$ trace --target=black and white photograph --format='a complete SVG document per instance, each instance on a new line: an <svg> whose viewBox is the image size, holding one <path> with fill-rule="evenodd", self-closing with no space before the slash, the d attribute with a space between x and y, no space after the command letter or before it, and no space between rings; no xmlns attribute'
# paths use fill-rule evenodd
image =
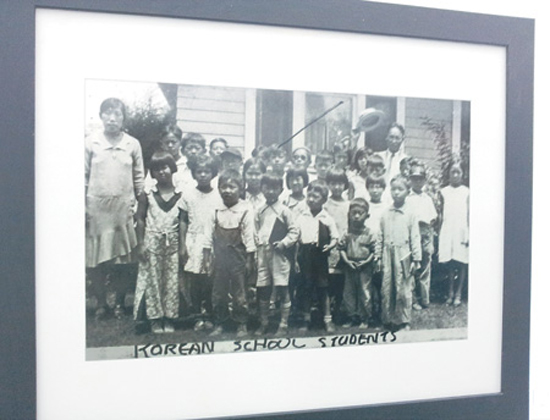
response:
<svg viewBox="0 0 550 420"><path fill-rule="evenodd" d="M85 83L85 125L84 129L86 220L86 360L141 358L351 346L371 346L468 338L470 102L461 100L323 92L136 81L88 79Z"/></svg>
<svg viewBox="0 0 550 420"><path fill-rule="evenodd" d="M268 20L217 20L208 15L146 15L42 9L37 11L36 102L36 319L38 408L43 418L199 418L311 412L368 410L385 419L419 401L454 411L454 401L498 399L507 381L505 374L508 301L505 264L505 207L510 193L507 130L507 72L506 49L495 45L395 36L381 28L380 35L342 30L332 16L327 27L279 25Z"/></svg>

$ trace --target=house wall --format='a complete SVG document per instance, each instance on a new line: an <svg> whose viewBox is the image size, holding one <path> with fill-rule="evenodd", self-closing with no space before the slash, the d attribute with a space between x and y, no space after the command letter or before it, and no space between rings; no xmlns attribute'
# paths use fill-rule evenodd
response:
<svg viewBox="0 0 550 420"><path fill-rule="evenodd" d="M257 99L256 90L252 89L208 86L179 85L177 97L177 121L184 132L197 132L202 134L208 142L217 137L224 137L231 146L240 150L246 159L256 144L256 117ZM397 121L405 125L406 133L405 151L410 155L419 159L431 166L438 167L437 153L433 139L433 134L422 124L427 116L434 122L443 124L447 135L455 146L460 144L460 125L453 122L453 116L456 112L457 103L449 100L413 98L396 98L396 105L398 109ZM303 92L294 92L293 128L302 127L306 124L306 102L296 98L304 98ZM303 144L306 133L293 140L293 148ZM363 109L362 105L353 106L354 124L358 115Z"/></svg>
<svg viewBox="0 0 550 420"><path fill-rule="evenodd" d="M202 134L208 143L216 137L222 137L227 140L230 146L237 148L244 153L246 125L246 90L241 88L183 85L179 85L177 99L177 120L184 133L195 132Z"/></svg>
<svg viewBox="0 0 550 420"><path fill-rule="evenodd" d="M433 167L438 167L437 156L433 135L423 123L428 116L432 122L444 125L446 136L452 139L453 129L453 101L432 99L407 98L405 102L405 111L404 124L406 131L406 138L405 149L408 154L423 161L425 163ZM459 139L453 139L453 143L459 144Z"/></svg>

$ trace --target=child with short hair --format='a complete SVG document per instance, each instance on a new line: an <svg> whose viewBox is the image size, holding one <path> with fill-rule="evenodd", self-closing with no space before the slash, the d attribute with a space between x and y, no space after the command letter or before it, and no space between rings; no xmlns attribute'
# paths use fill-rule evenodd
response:
<svg viewBox="0 0 550 420"><path fill-rule="evenodd" d="M181 150L186 162L186 166L180 168L178 178L184 189L192 188L195 182L191 172L191 167L198 156L206 152L206 142L204 138L201 134L191 132L184 135L181 141Z"/></svg>
<svg viewBox="0 0 550 420"><path fill-rule="evenodd" d="M216 161L216 158L220 158L219 157L224 151L228 149L229 146L227 141L223 138L219 137L214 139L209 143L209 153L212 158Z"/></svg>
<svg viewBox="0 0 550 420"><path fill-rule="evenodd" d="M213 280L212 301L215 327L210 336L219 336L223 331L223 327L230 315L229 306L230 302L232 306L231 314L237 325L237 337L244 337L247 333L247 313L245 283L246 275L252 270L256 248L254 236L254 220L253 211L250 205L240 198L244 187L241 174L234 170L227 170L219 176L218 190L224 203L215 210L210 222L205 227L205 241L203 248L206 273L213 273ZM214 256L212 261L212 252Z"/></svg>
<svg viewBox="0 0 550 420"><path fill-rule="evenodd" d="M301 234L298 244L298 271L302 274L298 286L297 295L298 305L303 317L303 325L299 330L306 331L311 320L312 301L315 295L321 307L327 332L334 332L335 329L330 312L330 303L328 293L328 254L336 246L339 235L334 220L323 207L327 200L329 191L324 182L314 181L308 185L306 202L310 211L300 215L296 222Z"/></svg>
<svg viewBox="0 0 550 420"><path fill-rule="evenodd" d="M412 188L412 190L407 199L407 204L418 220L421 239L422 257L420 268L415 274L415 284L413 294L413 309L420 310L427 308L430 302L431 264L434 247L433 241L434 233L434 228L438 215L433 200L423 189L426 182L426 171L424 165L419 162L413 162L410 167L409 178Z"/></svg>
<svg viewBox="0 0 550 420"><path fill-rule="evenodd" d="M159 142L159 151L163 151L171 154L175 160L178 171L173 174L173 182L176 187L181 190L186 187L185 182L186 182L185 173L187 169L187 158L181 154L181 145L183 133L177 124L167 124L161 131ZM152 177L150 173L148 173L145 179L145 191L151 190L157 182Z"/></svg>
<svg viewBox="0 0 550 420"><path fill-rule="evenodd" d="M288 321L291 305L288 288L291 257L284 251L289 251L299 238L299 231L295 223L291 210L279 201L279 197L283 190L283 179L272 174L265 174L261 180L261 189L266 201L264 205L259 208L255 215L256 241L258 260L257 294L259 302L260 328L256 331L256 335L263 335L267 332L270 303L270 298L274 288L275 297L281 304L281 317L276 334L285 334L288 329Z"/></svg>
<svg viewBox="0 0 550 420"><path fill-rule="evenodd" d="M343 169L331 168L328 172L326 178L327 185L331 193L329 198L323 207L334 220L339 234L341 235L347 232L348 222L349 201L344 195L349 186L348 179ZM333 318L338 322L340 318L340 309L342 300L344 285L344 276L340 264L340 253L338 249L334 248L329 255L329 294L331 302Z"/></svg>
<svg viewBox="0 0 550 420"><path fill-rule="evenodd" d="M393 330L410 330L412 306L412 294L414 278L414 273L420 266L422 255L418 222L415 216L407 207L405 201L409 193L410 186L407 179L399 175L391 179L390 188L393 205L384 212L381 219L379 237L379 244L376 248L376 259L382 261L383 275L381 292L382 298L382 321L385 326Z"/></svg>
<svg viewBox="0 0 550 420"><path fill-rule="evenodd" d="M346 171L348 171L351 160L351 150L345 147L344 143L339 142L334 145L333 149L334 159L334 167Z"/></svg>
<svg viewBox="0 0 550 420"><path fill-rule="evenodd" d="M291 193L283 199L283 204L290 208L295 218L301 213L309 211L306 202L304 192L304 188L307 188L309 181L309 177L306 168L299 168L292 166L286 171L286 186Z"/></svg>
<svg viewBox="0 0 550 420"><path fill-rule="evenodd" d="M443 203L442 220L439 243L439 263L446 263L449 271L449 291L447 305L460 306L462 299L462 291L467 272L469 259L469 188L463 184L463 171L459 162L454 162L450 168L450 185L442 188L441 193ZM455 276L458 281L455 288Z"/></svg>
<svg viewBox="0 0 550 420"><path fill-rule="evenodd" d="M182 216L182 221L180 225L180 239L182 246L182 261L185 289L184 294L190 296L191 312L196 318L194 327L196 331L213 328L210 318L212 313L212 279L207 273L204 267L202 243L203 245L206 225L211 219L215 208L219 207L222 203L220 195L211 185L212 180L217 174L217 167L213 159L207 155L199 155L190 169L196 182L196 188L188 189L180 201L179 205Z"/></svg>
<svg viewBox="0 0 550 420"><path fill-rule="evenodd" d="M286 185L290 193L282 201L291 211L295 220L303 213L308 213L309 209L306 203L306 198L304 194L304 189L309 185L309 176L306 168L291 166L286 173ZM296 271L296 256L297 247L295 245L291 253L291 270L289 278L289 292L291 303L291 320L297 316L297 287L300 276Z"/></svg>
<svg viewBox="0 0 550 420"><path fill-rule="evenodd" d="M265 164L267 169L266 173L272 173L283 178L286 167L288 160L288 155L285 149L277 146L278 145L272 145L261 150L260 157Z"/></svg>
<svg viewBox="0 0 550 420"><path fill-rule="evenodd" d="M409 178L411 171L412 166L419 163L419 162L414 159L411 157L404 157L399 163L399 170L401 175L406 178Z"/></svg>
<svg viewBox="0 0 550 420"><path fill-rule="evenodd" d="M173 321L177 318L179 310L179 281L178 277L179 257L181 253L181 244L179 236L179 228L181 220L181 214L177 205L182 195L181 191L177 190L172 181L172 174L178 170L172 155L166 152L157 152L152 157L149 164L152 176L157 182L155 187L145 195L141 196L138 204L136 233L138 240L137 252L139 260L139 267L134 300L134 319L139 321L145 317L150 321L152 333L174 332Z"/></svg>
<svg viewBox="0 0 550 420"><path fill-rule="evenodd" d="M256 156L247 160L243 167L243 175L245 186L245 190L242 198L249 203L256 214L257 210L265 204L265 198L261 190L261 180L266 171L266 167L263 161ZM257 314L258 305L256 293L257 274L256 269L256 263L253 271L248 274L246 281L247 289L247 300L249 316L255 317Z"/></svg>
<svg viewBox="0 0 550 420"><path fill-rule="evenodd" d="M287 152L284 148L278 147L274 147L273 152L271 156L270 164L273 174L282 178L284 176L288 161L288 156Z"/></svg>
<svg viewBox="0 0 550 420"><path fill-rule="evenodd" d="M365 189L365 182L367 175L368 159L371 154L370 150L366 148L360 148L355 152L351 166L352 173L351 171L349 178L350 182L353 186L353 191L354 193L352 198L357 197L367 198L367 193Z"/></svg>
<svg viewBox="0 0 550 420"><path fill-rule="evenodd" d="M237 148L230 147L223 151L220 155L220 167L222 172L229 170L240 172L243 162L243 158L242 154Z"/></svg>
<svg viewBox="0 0 550 420"><path fill-rule="evenodd" d="M365 224L373 233L377 238L380 230L380 222L383 212L389 207L387 203L382 201L383 196L386 188L385 176L368 175L366 182L366 187L369 197L369 216ZM379 321L381 304L381 294L382 272L375 266L372 278L372 285L371 289L372 293L371 299L372 303L372 314L374 320Z"/></svg>
<svg viewBox="0 0 550 420"><path fill-rule="evenodd" d="M384 160L380 155L376 154L370 154L367 159L367 177L372 175L373 176L380 177L385 175L385 171Z"/></svg>
<svg viewBox="0 0 550 420"><path fill-rule="evenodd" d="M261 190L261 181L263 176L266 172L266 167L262 160L258 158L250 158L245 163L243 169L243 173L245 184L245 190L244 199L251 204L255 211L265 204L265 198Z"/></svg>
<svg viewBox="0 0 550 420"><path fill-rule="evenodd" d="M368 226L377 232L379 229L381 216L384 210L389 206L384 202L382 200L386 187L385 177L381 176L369 175L365 183L368 194L369 211L370 215L367 221Z"/></svg>
<svg viewBox="0 0 550 420"><path fill-rule="evenodd" d="M330 168L334 163L334 156L332 152L326 149L324 149L317 154L315 158L315 162L314 167L317 173L316 180L322 182L326 182L326 177Z"/></svg>
<svg viewBox="0 0 550 420"><path fill-rule="evenodd" d="M344 307L348 319L344 326L358 325L362 329L368 328L368 323L372 315L372 288L373 262L375 250L376 236L371 229L364 225L369 215L369 206L366 200L358 197L353 199L350 203L348 217L348 228L346 233L342 236L338 247L344 264L345 282L343 294Z"/></svg>
<svg viewBox="0 0 550 420"><path fill-rule="evenodd" d="M209 154L212 158L216 164L217 172L221 171L221 154L229 148L229 144L224 138L218 137L210 141L209 148ZM217 185L217 177L212 178L212 185Z"/></svg>

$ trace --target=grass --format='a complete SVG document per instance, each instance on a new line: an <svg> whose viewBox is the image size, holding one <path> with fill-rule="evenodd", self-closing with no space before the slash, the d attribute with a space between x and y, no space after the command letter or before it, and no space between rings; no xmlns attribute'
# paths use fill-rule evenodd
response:
<svg viewBox="0 0 550 420"><path fill-rule="evenodd" d="M193 319L184 319L177 321L175 333L153 334L147 330L136 332L136 323L133 319L130 310L120 319L95 320L93 316L93 301L88 301L88 315L86 325L86 341L87 347L107 347L130 346L142 344L171 343L183 343L211 341L207 331L194 332L193 327ZM431 294L432 302L429 308L419 311L413 311L411 330L426 330L460 328L467 327L468 319L467 295L459 307L445 305L446 283L442 278L442 274L436 272L433 277ZM322 328L319 316L311 331L301 332L294 328L289 328L289 336L296 337L319 336L328 335ZM229 331L216 338L218 341L235 339L235 335L229 325ZM352 328L344 328L338 325L334 334L345 334L357 331ZM253 331L257 326L252 320L249 324L249 331ZM127 296L127 305L131 304L131 296ZM277 324L272 324L271 333L275 330ZM255 338L252 333L247 338ZM367 332L376 330L371 327Z"/></svg>

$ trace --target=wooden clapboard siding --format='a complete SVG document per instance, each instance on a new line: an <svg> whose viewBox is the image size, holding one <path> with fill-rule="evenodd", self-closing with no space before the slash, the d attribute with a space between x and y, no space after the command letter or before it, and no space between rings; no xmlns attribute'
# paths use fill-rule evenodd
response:
<svg viewBox="0 0 550 420"><path fill-rule="evenodd" d="M202 134L208 132L216 135L222 137L225 135L238 136L244 136L244 125L221 124L213 121L208 121L204 122L200 121L190 121L186 120L180 127L186 132L197 132Z"/></svg>
<svg viewBox="0 0 550 420"><path fill-rule="evenodd" d="M182 116L184 116L186 120L190 121L199 122L209 122L216 121L217 123L224 124L241 126L245 123L244 113L225 112L217 111L202 110L186 109L182 109Z"/></svg>
<svg viewBox="0 0 550 420"><path fill-rule="evenodd" d="M179 85L177 103L177 117L178 123L184 132L196 132L202 134L208 142L214 138L219 137L225 138L231 146L244 150L246 93L245 89L209 86Z"/></svg>
<svg viewBox="0 0 550 420"><path fill-rule="evenodd" d="M232 113L238 114L244 112L245 105L244 102L236 102L212 99L178 97L178 111L193 110L201 110L211 112L217 111L231 114Z"/></svg>
<svg viewBox="0 0 550 420"><path fill-rule="evenodd" d="M445 124L447 135L451 137L452 130L453 108L453 102L449 100L426 99L414 98L406 98L405 109L405 119L406 139L405 150L409 155L417 158L434 167L438 167L437 154L433 138L433 135L422 123L425 117L429 117L432 121Z"/></svg>

